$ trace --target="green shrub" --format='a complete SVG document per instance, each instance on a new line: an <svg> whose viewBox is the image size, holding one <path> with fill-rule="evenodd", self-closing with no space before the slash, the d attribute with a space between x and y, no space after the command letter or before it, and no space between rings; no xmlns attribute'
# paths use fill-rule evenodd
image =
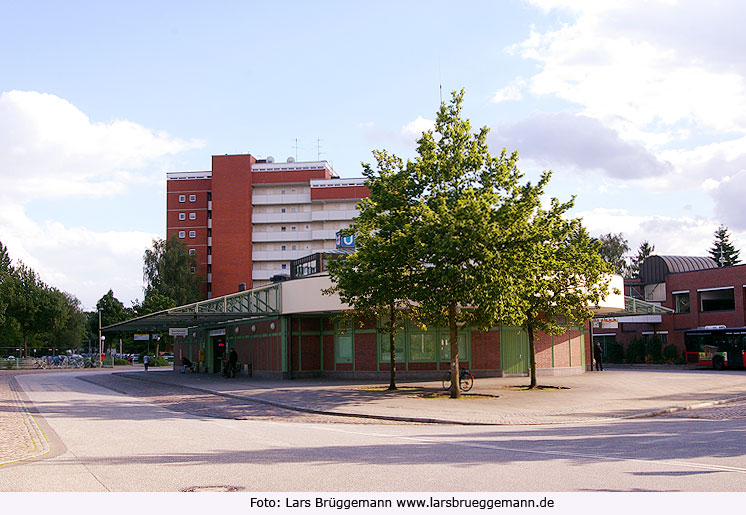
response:
<svg viewBox="0 0 746 515"><path fill-rule="evenodd" d="M155 367L168 366L172 366L172 363L171 363L162 357L151 357L149 362L149 366Z"/></svg>
<svg viewBox="0 0 746 515"><path fill-rule="evenodd" d="M129 360L125 359L115 358L114 363L115 366L126 365L132 365L132 364Z"/></svg>
<svg viewBox="0 0 746 515"><path fill-rule="evenodd" d="M606 360L611 363L623 363L624 359L624 350L622 345L616 342L606 343L606 349L607 355Z"/></svg>
<svg viewBox="0 0 746 515"><path fill-rule="evenodd" d="M677 347L673 344L668 344L663 350L663 358L666 363L673 364L679 359L679 353Z"/></svg>
<svg viewBox="0 0 746 515"><path fill-rule="evenodd" d="M656 363L663 363L662 344L661 340L658 335L654 335L648 339L645 343L645 363L651 364Z"/></svg>
<svg viewBox="0 0 746 515"><path fill-rule="evenodd" d="M634 337L630 342L627 347L625 354L626 362L631 364L634 363L644 363L645 361L646 350L645 347L645 341L640 338Z"/></svg>

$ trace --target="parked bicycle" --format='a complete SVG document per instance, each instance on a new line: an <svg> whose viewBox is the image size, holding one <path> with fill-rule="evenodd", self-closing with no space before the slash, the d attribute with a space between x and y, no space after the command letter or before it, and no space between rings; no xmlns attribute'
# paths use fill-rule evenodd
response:
<svg viewBox="0 0 746 515"><path fill-rule="evenodd" d="M459 384L461 391L468 392L473 387L474 379L473 375L468 369L464 368L459 368ZM442 386L444 390L450 390L451 386L451 375L450 370L443 379Z"/></svg>

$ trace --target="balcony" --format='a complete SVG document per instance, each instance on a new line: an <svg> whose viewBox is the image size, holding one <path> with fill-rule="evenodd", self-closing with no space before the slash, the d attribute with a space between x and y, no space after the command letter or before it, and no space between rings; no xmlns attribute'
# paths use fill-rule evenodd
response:
<svg viewBox="0 0 746 515"><path fill-rule="evenodd" d="M312 231L293 231L289 230L283 231L253 232L252 235L252 241L256 243L263 242L297 242L310 241L312 238Z"/></svg>
<svg viewBox="0 0 746 515"><path fill-rule="evenodd" d="M260 194L254 193L252 196L252 205L262 205L307 204L311 202L311 198L310 193L290 194Z"/></svg>
<svg viewBox="0 0 746 515"><path fill-rule="evenodd" d="M351 220L359 214L359 211L355 209L351 210L323 211L315 211L311 214L313 215L311 221L325 221L344 220L346 221Z"/></svg>
<svg viewBox="0 0 746 515"><path fill-rule="evenodd" d="M252 261L274 261L283 262L301 258L319 251L314 249L292 250L288 250L282 251L283 250L268 251L252 251Z"/></svg>
<svg viewBox="0 0 746 515"><path fill-rule="evenodd" d="M336 240L336 234L340 229L318 230L312 231L311 240Z"/></svg>
<svg viewBox="0 0 746 515"><path fill-rule="evenodd" d="M312 219L312 213L308 212L288 213L262 213L261 214L255 213L252 214L252 223L282 223L305 222L310 222Z"/></svg>
<svg viewBox="0 0 746 515"><path fill-rule="evenodd" d="M257 281L269 281L272 276L283 274L290 276L290 269L284 270L280 269L266 270L261 270L253 269L252 274L252 280Z"/></svg>

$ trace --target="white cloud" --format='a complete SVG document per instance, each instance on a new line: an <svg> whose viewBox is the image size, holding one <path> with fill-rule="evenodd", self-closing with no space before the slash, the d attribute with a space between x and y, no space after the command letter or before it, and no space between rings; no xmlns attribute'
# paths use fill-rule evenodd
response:
<svg viewBox="0 0 746 515"><path fill-rule="evenodd" d="M624 209L597 208L589 211L579 212L572 215L583 218L583 224L591 235L597 236L607 233L622 233L629 243L631 249L630 254L634 254L642 241L646 240L655 246L655 253L659 255L672 255L705 256L713 241L713 234L719 225L715 222L701 218L653 216L634 214ZM730 231L737 246L746 243L746 231Z"/></svg>
<svg viewBox="0 0 746 515"><path fill-rule="evenodd" d="M22 203L41 198L94 197L116 195L126 190L128 186L154 179L140 170L155 159L201 146L199 141L185 141L147 129L132 122L122 120L109 123L92 122L87 116L66 100L51 94L22 91L11 91L0 94L0 168L3 180L3 195Z"/></svg>
<svg viewBox="0 0 746 515"><path fill-rule="evenodd" d="M497 91L491 100L492 103L498 103L508 101L517 101L522 99L523 95L522 93L527 84L525 80L519 77L503 88Z"/></svg>
<svg viewBox="0 0 746 515"><path fill-rule="evenodd" d="M436 123L432 120L426 119L419 115L416 119L401 128L401 135L408 140L418 140L422 133L434 129Z"/></svg>
<svg viewBox="0 0 746 515"><path fill-rule="evenodd" d="M94 122L69 102L54 95L33 92L11 91L0 94L0 173L3 179L0 194L0 241L7 246L13 260L20 259L37 271L44 282L77 296L88 309L111 287L122 302L142 297L142 255L155 235L139 232L93 231L84 227L69 227L57 220L33 220L26 213L28 202L47 199L93 198L122 195L131 188L163 184L161 161L167 157L202 145L197 141L185 141L143 127L130 121ZM115 212L103 216L116 216Z"/></svg>
<svg viewBox="0 0 746 515"><path fill-rule="evenodd" d="M548 167L570 166L581 171L586 170L601 171L609 177L628 179L638 179L665 175L671 171L671 164L661 160L639 143L624 141L617 132L603 125L599 120L583 116L566 113L536 113L514 124L501 126L490 133L489 140L492 145L511 149L519 149L522 157Z"/></svg>

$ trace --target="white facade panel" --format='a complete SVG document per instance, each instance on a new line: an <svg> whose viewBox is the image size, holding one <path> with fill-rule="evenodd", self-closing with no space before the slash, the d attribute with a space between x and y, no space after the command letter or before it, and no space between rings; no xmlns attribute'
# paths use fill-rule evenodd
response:
<svg viewBox="0 0 746 515"><path fill-rule="evenodd" d="M311 200L310 192L303 194L261 194L254 190L254 194L252 196L252 205L272 205L295 204L310 204Z"/></svg>
<svg viewBox="0 0 746 515"><path fill-rule="evenodd" d="M252 213L252 223L282 223L305 222L312 222L312 213L308 212L297 212L295 213Z"/></svg>

